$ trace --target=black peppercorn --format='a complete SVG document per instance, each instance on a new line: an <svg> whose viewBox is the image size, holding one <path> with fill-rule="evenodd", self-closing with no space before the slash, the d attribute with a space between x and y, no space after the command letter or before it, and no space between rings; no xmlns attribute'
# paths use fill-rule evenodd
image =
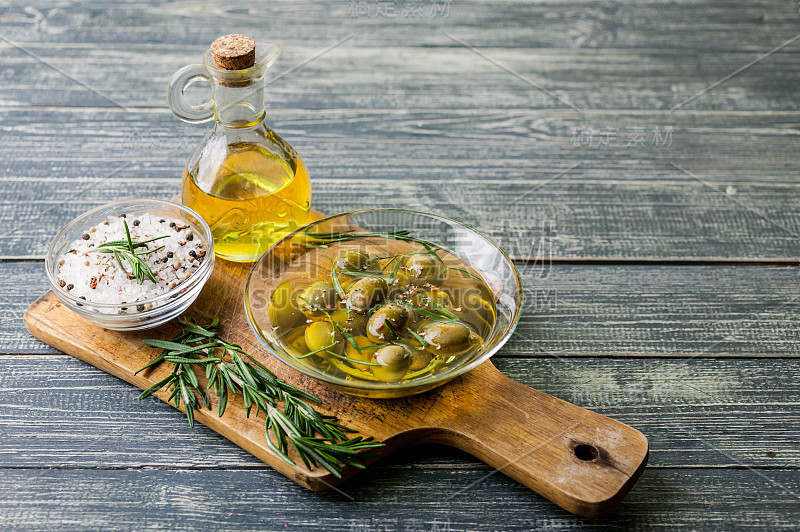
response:
<svg viewBox="0 0 800 532"><path fill-rule="evenodd" d="M122 213L118 216L121 218L126 218L126 214L124 213Z"/></svg>
<svg viewBox="0 0 800 532"><path fill-rule="evenodd" d="M74 287L74 285L70 283L70 285L69 283L66 287L66 289L69 291L73 289Z"/></svg>
<svg viewBox="0 0 800 532"><path fill-rule="evenodd" d="M145 308L143 304L138 304L136 308L136 310L140 312L143 311L144 311Z"/></svg>
<svg viewBox="0 0 800 532"><path fill-rule="evenodd" d="M84 233L81 238L84 240L88 240L90 239L90 235L88 233Z"/></svg>
<svg viewBox="0 0 800 532"><path fill-rule="evenodd" d="M197 254L195 250L190 250L188 253L189 256L192 257L196 258L197 256Z"/></svg>
<svg viewBox="0 0 800 532"><path fill-rule="evenodd" d="M193 239L193 235L192 233L188 233L186 236L186 240L188 241L192 241Z"/></svg>
<svg viewBox="0 0 800 532"><path fill-rule="evenodd" d="M138 226L140 225L140 221L138 220L134 220L133 222L133 226Z"/></svg>
<svg viewBox="0 0 800 532"><path fill-rule="evenodd" d="M171 252L167 252L167 258L173 258L174 254L174 253L170 251Z"/></svg>
<svg viewBox="0 0 800 532"><path fill-rule="evenodd" d="M175 222L171 222L169 225L169 227L173 228L177 225L176 224Z"/></svg>

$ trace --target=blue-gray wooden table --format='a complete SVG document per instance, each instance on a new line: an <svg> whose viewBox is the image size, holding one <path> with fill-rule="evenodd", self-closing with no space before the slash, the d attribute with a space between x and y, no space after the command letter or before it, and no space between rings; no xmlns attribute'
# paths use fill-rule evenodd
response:
<svg viewBox="0 0 800 532"><path fill-rule="evenodd" d="M800 520L800 282L800 21L797 2L546 0L533 2L449 1L165 2L120 3L31 0L0 3L0 523L11 529L118 528L320 530L738 529L795 528ZM188 153L208 129L179 122L166 106L166 84L173 71L198 60L211 41L232 31L282 43L285 51L270 73L268 122L301 153L313 177L313 206L326 214L386 205L433 211L469 223L493 238L514 257L526 285L526 308L516 335L494 359L501 371L527 385L616 418L646 433L651 443L650 463L640 481L612 515L591 521L573 516L467 455L440 446L416 447L379 463L343 486L343 493L306 491L205 427L188 428L181 413L158 401L137 402L137 389L32 339L21 322L24 309L47 288L42 255L59 227L89 208L122 198L175 196Z"/></svg>

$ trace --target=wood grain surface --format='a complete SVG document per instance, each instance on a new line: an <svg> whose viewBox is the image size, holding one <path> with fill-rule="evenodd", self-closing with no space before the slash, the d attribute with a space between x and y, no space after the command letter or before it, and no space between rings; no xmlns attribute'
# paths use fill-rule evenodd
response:
<svg viewBox="0 0 800 532"><path fill-rule="evenodd" d="M788 1L731 2L726 0L526 2L452 0L448 16L406 15L406 0L395 1L394 18L375 14L352 17L350 0L248 3L145 1L128 4L68 1L5 2L0 10L0 321L0 471L0 513L12 529L135 528L301 530L457 530L792 529L800 519L798 472L800 385L797 377L798 297L797 289L798 81L797 5ZM648 434L652 448L648 471L613 514L592 522L570 515L462 452L425 444L398 452L342 486L344 494L304 491L203 426L190 430L177 412L159 402L137 403L135 388L40 343L25 332L21 314L47 287L41 260L47 243L59 228L86 209L120 198L174 196L187 154L207 129L179 123L167 109L163 91L171 73L198 58L212 39L229 32L248 32L285 44L268 91L268 121L301 152L312 176L315 205L328 212L383 205L419 204L474 225L516 253L530 306L512 340L493 360L512 379L619 420ZM674 127L672 146L626 147L625 128ZM554 263L545 279L536 268L543 222L554 222ZM600 146L573 141L573 129L599 133L619 128L618 145ZM449 37L446 32L493 59L493 63ZM577 112L530 82L577 106ZM706 90L674 112L670 108Z"/></svg>

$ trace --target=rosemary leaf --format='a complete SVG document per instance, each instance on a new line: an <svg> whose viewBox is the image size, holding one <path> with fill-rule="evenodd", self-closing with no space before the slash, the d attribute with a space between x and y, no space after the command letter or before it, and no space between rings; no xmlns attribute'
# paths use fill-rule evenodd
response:
<svg viewBox="0 0 800 532"><path fill-rule="evenodd" d="M342 286L338 277L337 268L335 261L332 267L331 272L332 283L338 294L341 299L346 299L346 294Z"/></svg>

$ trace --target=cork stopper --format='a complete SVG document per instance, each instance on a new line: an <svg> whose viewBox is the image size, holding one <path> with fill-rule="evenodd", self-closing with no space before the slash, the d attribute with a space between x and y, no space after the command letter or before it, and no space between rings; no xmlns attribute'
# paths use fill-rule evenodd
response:
<svg viewBox="0 0 800 532"><path fill-rule="evenodd" d="M214 41L211 46L211 50L215 66L218 68L226 70L240 70L248 68L255 64L255 41L250 37L240 34L230 34L221 37Z"/></svg>

